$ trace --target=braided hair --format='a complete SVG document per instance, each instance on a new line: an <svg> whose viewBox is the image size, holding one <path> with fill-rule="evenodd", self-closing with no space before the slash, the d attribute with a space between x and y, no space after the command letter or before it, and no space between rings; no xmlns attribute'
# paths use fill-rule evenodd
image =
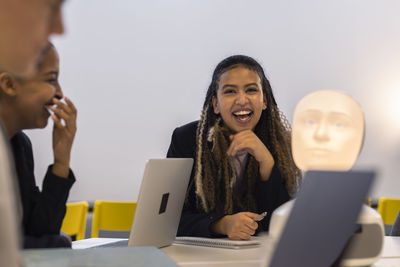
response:
<svg viewBox="0 0 400 267"><path fill-rule="evenodd" d="M235 55L225 59L219 63L214 71L206 96L196 134L196 160L194 164L194 178L190 186L195 187L196 203L197 207L207 212L214 211L230 214L237 212L236 210L246 210L256 212L255 188L259 173L259 165L255 158L249 155L244 174L244 179L239 180L239 186L232 186L236 181L237 175L232 160L225 154L230 145L229 135L233 132L226 127L220 115L215 114L212 105L212 99L217 96L218 85L222 74L232 69L240 66L255 72L260 78L264 97L266 98L267 108L263 110L254 132L269 150L281 175L285 180L285 184L289 194L293 195L297 189L301 178L300 170L295 165L291 153L290 126L286 118L278 108L269 82L260 64L252 58L244 55Z"/></svg>

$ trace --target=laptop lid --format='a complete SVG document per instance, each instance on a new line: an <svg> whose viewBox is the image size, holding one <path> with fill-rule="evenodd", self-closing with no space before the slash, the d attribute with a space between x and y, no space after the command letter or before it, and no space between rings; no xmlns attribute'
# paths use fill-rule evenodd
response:
<svg viewBox="0 0 400 267"><path fill-rule="evenodd" d="M271 258L269 267L288 267L331 266L340 255L350 237L357 229L356 222L363 203L366 198L376 173L369 171L353 171L345 172L323 171L308 171L305 176L301 187L280 239Z"/></svg>
<svg viewBox="0 0 400 267"><path fill-rule="evenodd" d="M179 223L189 181L193 163L193 159L189 158L170 158L166 159L151 159L147 161L145 168L132 227L128 244L130 246L152 246L161 247L170 245L175 239Z"/></svg>

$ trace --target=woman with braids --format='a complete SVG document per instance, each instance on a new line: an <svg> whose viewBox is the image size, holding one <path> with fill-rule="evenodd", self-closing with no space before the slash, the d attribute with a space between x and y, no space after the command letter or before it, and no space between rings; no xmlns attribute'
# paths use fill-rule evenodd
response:
<svg viewBox="0 0 400 267"><path fill-rule="evenodd" d="M227 58L218 64L213 74L212 80L207 92L200 120L175 129L168 152L167 157L194 158L194 165L177 235L192 236L215 237L226 235L231 239L248 239L259 230L268 230L269 222L273 210L288 200L296 190L300 177L300 171L296 168L291 156L290 143L290 130L287 120L279 110L275 101L270 84L258 62L248 56L236 55ZM268 212L266 218L257 222L253 219L264 211Z"/></svg>

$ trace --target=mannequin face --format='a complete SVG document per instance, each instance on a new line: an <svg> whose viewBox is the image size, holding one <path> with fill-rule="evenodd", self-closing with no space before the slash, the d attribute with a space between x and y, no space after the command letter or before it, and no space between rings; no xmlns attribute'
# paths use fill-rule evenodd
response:
<svg viewBox="0 0 400 267"><path fill-rule="evenodd" d="M348 95L338 92L325 90L315 92L308 95L301 100L296 107L293 120L292 139L292 148L294 160L297 166L303 170L348 170L354 165L360 150L362 144L364 132L364 117L360 106Z"/></svg>

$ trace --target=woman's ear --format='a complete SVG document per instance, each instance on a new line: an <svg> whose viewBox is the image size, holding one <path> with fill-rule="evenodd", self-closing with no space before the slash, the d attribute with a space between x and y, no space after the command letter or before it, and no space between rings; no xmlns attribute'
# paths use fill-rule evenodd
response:
<svg viewBox="0 0 400 267"><path fill-rule="evenodd" d="M218 108L217 99L214 95L212 98L213 109L215 114L219 114L220 112Z"/></svg>
<svg viewBox="0 0 400 267"><path fill-rule="evenodd" d="M16 94L16 79L10 74L6 72L2 73L0 73L0 90L1 94L9 96L15 96Z"/></svg>

